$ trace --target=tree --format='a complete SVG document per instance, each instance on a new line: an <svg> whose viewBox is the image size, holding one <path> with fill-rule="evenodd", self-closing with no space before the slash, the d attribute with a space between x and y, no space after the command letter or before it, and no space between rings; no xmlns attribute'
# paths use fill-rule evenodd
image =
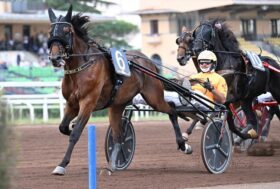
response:
<svg viewBox="0 0 280 189"><path fill-rule="evenodd" d="M138 27L137 26L130 23L128 23L124 21L117 20L115 21L106 22L100 23L96 23L90 26L89 31L90 35L97 39L97 41L102 41L100 42L104 45L108 47L125 48L129 48L133 47L129 45L125 39L125 38L128 34L132 34L138 31Z"/></svg>
<svg viewBox="0 0 280 189"><path fill-rule="evenodd" d="M97 39L97 41L102 41L100 42L104 45L108 47L125 48L131 48L131 47L126 41L124 38L129 34L131 34L138 31L138 27L130 23L128 23L124 21L109 21L111 22L95 23L96 24L90 26L90 30L89 31L90 35ZM51 7L55 9L62 10L68 10L68 9L71 3L73 6L73 10L80 12L85 12L100 13L96 8L97 3L98 4L104 4L109 6L114 4L116 3L113 3L101 0L46 0L45 2L48 7Z"/></svg>

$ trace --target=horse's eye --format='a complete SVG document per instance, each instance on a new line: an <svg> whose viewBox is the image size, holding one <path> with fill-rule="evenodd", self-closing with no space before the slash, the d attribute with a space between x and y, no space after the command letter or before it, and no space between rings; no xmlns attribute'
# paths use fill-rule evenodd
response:
<svg viewBox="0 0 280 189"><path fill-rule="evenodd" d="M65 33L69 33L70 31L70 27L63 27L64 34Z"/></svg>

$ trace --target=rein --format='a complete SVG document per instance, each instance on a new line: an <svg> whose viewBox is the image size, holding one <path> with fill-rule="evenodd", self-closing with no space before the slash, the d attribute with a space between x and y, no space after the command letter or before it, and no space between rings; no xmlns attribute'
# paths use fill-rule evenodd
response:
<svg viewBox="0 0 280 189"><path fill-rule="evenodd" d="M242 56L242 53L230 51L214 51L212 52L219 53L232 54L234 54Z"/></svg>
<svg viewBox="0 0 280 189"><path fill-rule="evenodd" d="M223 76L235 74L234 75L236 74L241 75L247 75L247 74L243 72L237 71L226 69L227 70L222 70L216 71L219 75Z"/></svg>

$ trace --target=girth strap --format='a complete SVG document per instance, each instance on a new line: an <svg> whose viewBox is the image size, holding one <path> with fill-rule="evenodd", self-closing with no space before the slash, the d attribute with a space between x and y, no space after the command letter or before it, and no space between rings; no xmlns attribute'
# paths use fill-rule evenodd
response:
<svg viewBox="0 0 280 189"><path fill-rule="evenodd" d="M103 108L104 109L108 107L113 103L117 93L119 89L123 83L123 77L119 75L117 75L116 78L116 82L115 82L112 90L111 93L109 101L107 103Z"/></svg>

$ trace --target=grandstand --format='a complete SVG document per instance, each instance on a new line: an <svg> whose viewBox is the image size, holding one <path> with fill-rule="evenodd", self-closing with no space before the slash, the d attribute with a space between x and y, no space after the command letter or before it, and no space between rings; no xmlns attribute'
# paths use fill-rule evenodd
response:
<svg viewBox="0 0 280 189"><path fill-rule="evenodd" d="M41 60L37 56L29 52L21 51L11 51L9 52L1 52L0 57L2 61L5 60L6 67L0 68L0 82L25 82L40 81L45 82L60 81L63 76L63 69L56 69L51 65L49 64L45 66L41 66L39 62ZM54 93L57 89L53 87L31 88L33 87L26 88L14 87L8 87L2 92L5 94L47 94ZM19 53L22 58L22 60L19 66L16 63L16 57Z"/></svg>
<svg viewBox="0 0 280 189"><path fill-rule="evenodd" d="M277 57L273 54L267 51L262 49L258 46L252 42L248 41L247 41L243 38L238 38L238 41L240 45L240 48L245 51L251 51L257 54L260 54L260 52L262 56L267 56L272 58L276 60L277 62Z"/></svg>
<svg viewBox="0 0 280 189"><path fill-rule="evenodd" d="M280 47L280 38L279 37L277 38L268 38L264 39L264 42L266 42L272 45L274 45Z"/></svg>

